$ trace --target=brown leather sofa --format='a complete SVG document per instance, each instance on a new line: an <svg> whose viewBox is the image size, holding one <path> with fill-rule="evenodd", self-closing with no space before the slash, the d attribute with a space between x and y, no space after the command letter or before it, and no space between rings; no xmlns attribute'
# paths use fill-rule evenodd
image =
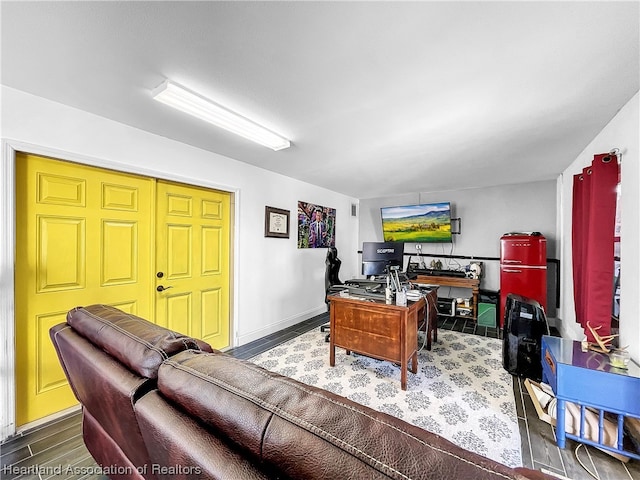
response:
<svg viewBox="0 0 640 480"><path fill-rule="evenodd" d="M321 389L311 387L212 349L207 345L106 305L93 305L70 310L66 323L52 327L50 334L66 374L83 410L83 437L88 449L110 478L233 479L368 479L385 478L410 479L540 479L549 478L540 472L523 468L513 469L462 449L439 436Z"/></svg>

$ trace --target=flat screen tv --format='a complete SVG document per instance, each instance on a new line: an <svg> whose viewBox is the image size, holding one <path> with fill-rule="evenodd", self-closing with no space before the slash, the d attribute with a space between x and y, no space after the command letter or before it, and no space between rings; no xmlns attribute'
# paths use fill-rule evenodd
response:
<svg viewBox="0 0 640 480"><path fill-rule="evenodd" d="M387 207L381 207L382 225L384 241L424 243L452 243L451 220L451 207L450 202L433 203Z"/></svg>

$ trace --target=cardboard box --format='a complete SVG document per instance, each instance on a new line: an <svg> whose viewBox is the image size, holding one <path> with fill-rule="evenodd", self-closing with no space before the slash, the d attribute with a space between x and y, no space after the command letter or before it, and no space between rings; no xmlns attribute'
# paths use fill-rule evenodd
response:
<svg viewBox="0 0 640 480"><path fill-rule="evenodd" d="M530 396L539 418L552 426L556 426L556 419L551 417L548 413L546 407L542 407L538 400L538 397L535 392L533 388L543 391L540 384L528 378L526 378L524 382L526 388Z"/></svg>

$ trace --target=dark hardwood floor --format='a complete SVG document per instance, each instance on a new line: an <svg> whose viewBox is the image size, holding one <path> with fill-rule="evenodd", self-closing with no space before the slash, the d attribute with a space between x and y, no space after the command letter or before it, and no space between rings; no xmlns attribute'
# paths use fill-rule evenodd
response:
<svg viewBox="0 0 640 480"><path fill-rule="evenodd" d="M76 411L41 426L19 433L0 445L0 479L60 480L65 479L106 480L82 443L80 412ZM521 378L514 377L514 391L520 428L522 453L524 466L537 469L557 476L574 480L640 480L640 462L632 460L625 464L595 448L582 445L575 451L579 444L568 439L566 449L561 450L556 446L554 429L548 424L539 419ZM323 314L281 331L229 351L228 353L238 358L247 359L291 339L300 334L328 322L328 314ZM497 338L501 337L500 329L479 327L472 320L439 319L438 328ZM580 462L595 475L590 475Z"/></svg>

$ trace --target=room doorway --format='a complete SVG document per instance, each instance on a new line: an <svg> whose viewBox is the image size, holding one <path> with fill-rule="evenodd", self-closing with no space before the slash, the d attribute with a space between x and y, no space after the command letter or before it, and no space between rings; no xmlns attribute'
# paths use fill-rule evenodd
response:
<svg viewBox="0 0 640 480"><path fill-rule="evenodd" d="M29 154L16 153L16 255L15 278L16 386L16 425L22 425L65 409L77 403L67 383L48 335L50 327L65 320L66 312L75 306L99 303L108 304L208 342L215 348L222 349L230 345L229 293L230 289L230 193L73 163Z"/></svg>

